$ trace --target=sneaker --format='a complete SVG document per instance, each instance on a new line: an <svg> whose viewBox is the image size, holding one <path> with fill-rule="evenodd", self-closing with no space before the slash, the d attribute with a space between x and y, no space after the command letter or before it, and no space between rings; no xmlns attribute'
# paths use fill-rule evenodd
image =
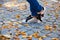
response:
<svg viewBox="0 0 60 40"><path fill-rule="evenodd" d="M41 15L39 13L37 19L41 21L42 23Z"/></svg>
<svg viewBox="0 0 60 40"><path fill-rule="evenodd" d="M27 21L33 18L30 14L26 19L26 22L29 22Z"/></svg>

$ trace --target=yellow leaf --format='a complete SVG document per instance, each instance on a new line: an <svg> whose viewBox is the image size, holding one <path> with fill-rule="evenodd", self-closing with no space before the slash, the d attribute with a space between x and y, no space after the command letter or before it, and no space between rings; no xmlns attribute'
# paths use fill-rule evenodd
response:
<svg viewBox="0 0 60 40"><path fill-rule="evenodd" d="M41 37L37 40L43 40Z"/></svg>
<svg viewBox="0 0 60 40"><path fill-rule="evenodd" d="M53 28L51 26L49 30L51 33L53 30Z"/></svg>
<svg viewBox="0 0 60 40"><path fill-rule="evenodd" d="M53 28L51 26L47 25L46 24L45 29L50 31L51 33Z"/></svg>
<svg viewBox="0 0 60 40"><path fill-rule="evenodd" d="M24 26L29 26L29 24L24 24Z"/></svg>
<svg viewBox="0 0 60 40"><path fill-rule="evenodd" d="M33 37L38 38L39 38L39 36L37 32L33 34Z"/></svg>
<svg viewBox="0 0 60 40"><path fill-rule="evenodd" d="M45 27L46 30L49 30L50 28L49 24L48 26L47 24Z"/></svg>
<svg viewBox="0 0 60 40"><path fill-rule="evenodd" d="M3 24L2 29L8 28L8 26L4 25Z"/></svg>
<svg viewBox="0 0 60 40"><path fill-rule="evenodd" d="M48 2L44 2L44 5L47 6L48 4Z"/></svg>
<svg viewBox="0 0 60 40"><path fill-rule="evenodd" d="M41 37L45 38L48 36L45 35Z"/></svg>
<svg viewBox="0 0 60 40"><path fill-rule="evenodd" d="M59 16L59 14L55 13L56 20Z"/></svg>
<svg viewBox="0 0 60 40"><path fill-rule="evenodd" d="M20 17L19 13L17 16L16 14L16 18L20 18Z"/></svg>
<svg viewBox="0 0 60 40"><path fill-rule="evenodd" d="M21 2L19 6L19 9L22 10L26 10L27 8L26 2Z"/></svg>
<svg viewBox="0 0 60 40"><path fill-rule="evenodd" d="M26 32L21 32L21 35L26 35Z"/></svg>
<svg viewBox="0 0 60 40"><path fill-rule="evenodd" d="M15 6L13 2L11 5L12 7Z"/></svg>
<svg viewBox="0 0 60 40"><path fill-rule="evenodd" d="M22 35L23 39L24 38L28 37L26 35Z"/></svg>
<svg viewBox="0 0 60 40"><path fill-rule="evenodd" d="M27 36L27 38L28 40L32 40L32 36Z"/></svg>

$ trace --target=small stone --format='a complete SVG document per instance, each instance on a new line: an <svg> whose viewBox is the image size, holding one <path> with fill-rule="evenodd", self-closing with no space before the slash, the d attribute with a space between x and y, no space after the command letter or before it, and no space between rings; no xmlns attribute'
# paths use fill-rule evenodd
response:
<svg viewBox="0 0 60 40"><path fill-rule="evenodd" d="M43 40L42 37L38 37L40 38L37 40Z"/></svg>
<svg viewBox="0 0 60 40"><path fill-rule="evenodd" d="M46 36L50 36L52 34L46 34Z"/></svg>
<svg viewBox="0 0 60 40"><path fill-rule="evenodd" d="M52 40L59 40L59 38L52 38Z"/></svg>

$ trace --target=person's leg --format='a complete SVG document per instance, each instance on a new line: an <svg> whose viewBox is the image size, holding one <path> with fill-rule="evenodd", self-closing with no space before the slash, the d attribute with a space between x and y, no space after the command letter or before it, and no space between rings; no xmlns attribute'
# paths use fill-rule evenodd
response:
<svg viewBox="0 0 60 40"><path fill-rule="evenodd" d="M38 13L37 19L41 21L42 23L41 17L40 13L39 15Z"/></svg>
<svg viewBox="0 0 60 40"><path fill-rule="evenodd" d="M41 18L44 17L44 10L40 11L42 12L37 13L33 13L26 18L26 22L31 19L33 18L36 19L40 20L42 22Z"/></svg>
<svg viewBox="0 0 60 40"><path fill-rule="evenodd" d="M31 19L34 18L30 15L26 18L26 22Z"/></svg>
<svg viewBox="0 0 60 40"><path fill-rule="evenodd" d="M44 17L44 10L43 10L39 12L38 13L37 19L41 21L42 23L42 19L40 18Z"/></svg>
<svg viewBox="0 0 60 40"><path fill-rule="evenodd" d="M41 17L44 17L44 12L46 11L46 7L44 7L42 11L41 9L40 13L39 11L38 14L41 14Z"/></svg>
<svg viewBox="0 0 60 40"><path fill-rule="evenodd" d="M31 15L30 15L26 18L26 22L31 19L34 18L32 19L36 19L37 13L33 11L32 11Z"/></svg>
<svg viewBox="0 0 60 40"><path fill-rule="evenodd" d="M41 17L44 17L44 14L38 14L37 16L33 16L29 15L26 19L26 22L31 19L33 18L36 19L40 20L42 23Z"/></svg>

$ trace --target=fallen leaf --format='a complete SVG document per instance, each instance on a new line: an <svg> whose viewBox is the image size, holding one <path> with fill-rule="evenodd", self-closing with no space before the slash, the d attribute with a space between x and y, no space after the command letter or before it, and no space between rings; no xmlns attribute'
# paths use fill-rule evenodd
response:
<svg viewBox="0 0 60 40"><path fill-rule="evenodd" d="M17 13L16 18L20 18L20 15L18 14Z"/></svg>
<svg viewBox="0 0 60 40"><path fill-rule="evenodd" d="M22 35L23 39L24 38L28 37L26 35Z"/></svg>
<svg viewBox="0 0 60 40"><path fill-rule="evenodd" d="M56 20L57 18L58 20L59 14L55 13Z"/></svg>
<svg viewBox="0 0 60 40"><path fill-rule="evenodd" d="M2 4L0 4L0 7L2 7Z"/></svg>
<svg viewBox="0 0 60 40"><path fill-rule="evenodd" d="M24 24L24 26L29 26L29 24Z"/></svg>
<svg viewBox="0 0 60 40"><path fill-rule="evenodd" d="M21 31L19 30L17 30L15 31L16 35L17 36L21 35Z"/></svg>
<svg viewBox="0 0 60 40"><path fill-rule="evenodd" d="M46 38L48 36L45 35L43 36L42 37L42 38Z"/></svg>
<svg viewBox="0 0 60 40"><path fill-rule="evenodd" d="M21 32L21 35L26 35L26 32Z"/></svg>
<svg viewBox="0 0 60 40"><path fill-rule="evenodd" d="M21 40L16 36L12 38L14 38L14 40Z"/></svg>
<svg viewBox="0 0 60 40"><path fill-rule="evenodd" d="M38 37L40 38L37 40L43 40L42 37Z"/></svg>
<svg viewBox="0 0 60 40"><path fill-rule="evenodd" d="M26 2L21 2L19 6L19 9L22 10L26 10L27 8Z"/></svg>
<svg viewBox="0 0 60 40"><path fill-rule="evenodd" d="M55 24L53 24L54 31L55 30L57 29L57 25Z"/></svg>
<svg viewBox="0 0 60 40"><path fill-rule="evenodd" d="M49 30L51 33L53 29L50 25L46 25L45 28L45 30Z"/></svg>
<svg viewBox="0 0 60 40"><path fill-rule="evenodd" d="M50 28L49 24L48 26L47 24L45 27L46 30L49 30Z"/></svg>
<svg viewBox="0 0 60 40"><path fill-rule="evenodd" d="M32 36L27 36L27 38L28 40L32 40Z"/></svg>
<svg viewBox="0 0 60 40"><path fill-rule="evenodd" d="M33 34L33 37L38 38L39 38L39 36L37 32Z"/></svg>
<svg viewBox="0 0 60 40"><path fill-rule="evenodd" d="M3 24L2 29L8 28L8 26L4 25Z"/></svg>
<svg viewBox="0 0 60 40"><path fill-rule="evenodd" d="M44 5L47 6L48 4L48 2L44 2Z"/></svg>

